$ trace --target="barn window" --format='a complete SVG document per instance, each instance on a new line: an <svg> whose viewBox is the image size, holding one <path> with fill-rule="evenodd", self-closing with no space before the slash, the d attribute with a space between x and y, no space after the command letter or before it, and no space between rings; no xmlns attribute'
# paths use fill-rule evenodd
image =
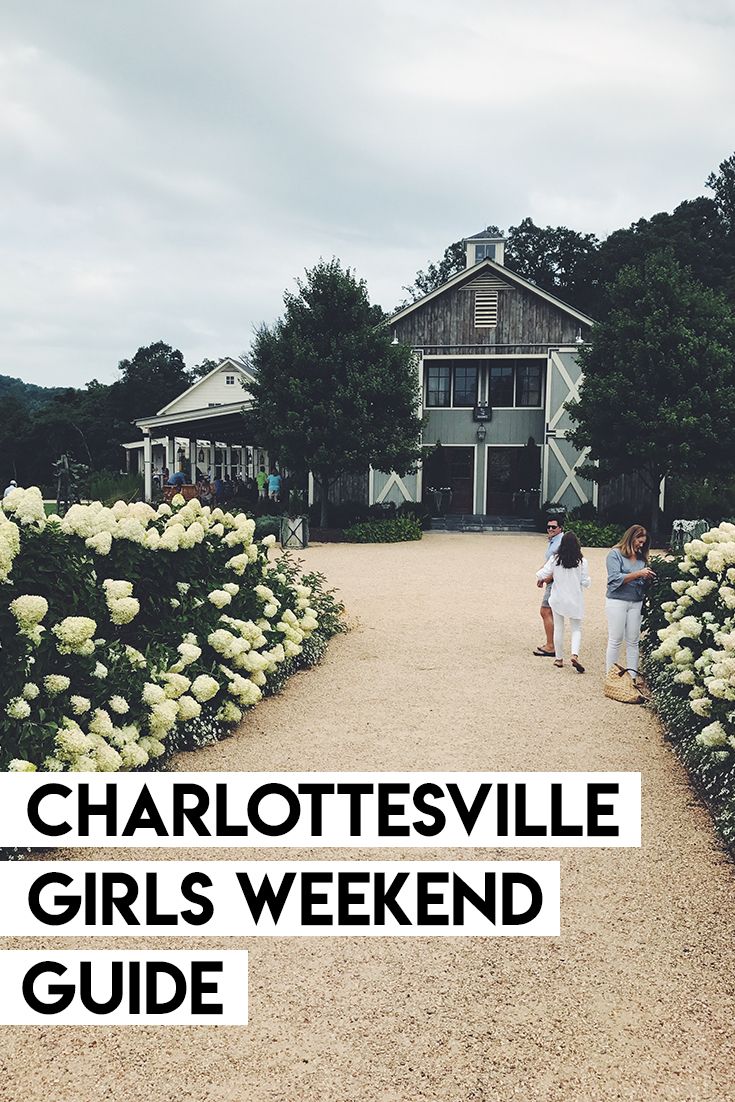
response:
<svg viewBox="0 0 735 1102"><path fill-rule="evenodd" d="M494 407L512 407L514 403L514 368L512 363L507 364L491 365L489 370L490 392L490 404Z"/></svg>
<svg viewBox="0 0 735 1102"><path fill-rule="evenodd" d="M519 362L516 369L516 405L520 407L539 407L542 403L542 365L538 363L529 363Z"/></svg>
<svg viewBox="0 0 735 1102"><path fill-rule="evenodd" d="M478 368L476 364L467 364L459 363L454 366L454 378L453 407L474 407L477 401Z"/></svg>
<svg viewBox="0 0 735 1102"><path fill-rule="evenodd" d="M429 364L426 370L426 407L448 407L451 403L451 369L449 365Z"/></svg>

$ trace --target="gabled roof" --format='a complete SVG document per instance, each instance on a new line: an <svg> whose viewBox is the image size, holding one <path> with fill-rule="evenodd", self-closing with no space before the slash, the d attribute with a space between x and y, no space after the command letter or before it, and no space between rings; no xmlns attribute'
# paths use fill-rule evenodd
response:
<svg viewBox="0 0 735 1102"><path fill-rule="evenodd" d="M506 240L503 234L492 232L488 229L487 229L464 239L467 240L478 240L476 239L495 241L502 240Z"/></svg>
<svg viewBox="0 0 735 1102"><path fill-rule="evenodd" d="M214 369L193 384L183 392L177 395L168 404L158 411L157 417L165 414L179 401L199 388L213 376L223 369L231 368L233 372L241 374L246 381L251 381L255 378L252 372L243 361L235 357L225 357Z"/></svg>
<svg viewBox="0 0 735 1102"><path fill-rule="evenodd" d="M486 269L509 282L539 296L573 317L583 325L594 326L594 320L550 293L538 287L505 266L485 258L471 267L462 270L438 288L402 309L387 319L386 324L393 325L424 305L431 300L460 285L470 277L474 277ZM484 235L474 235L479 237Z"/></svg>

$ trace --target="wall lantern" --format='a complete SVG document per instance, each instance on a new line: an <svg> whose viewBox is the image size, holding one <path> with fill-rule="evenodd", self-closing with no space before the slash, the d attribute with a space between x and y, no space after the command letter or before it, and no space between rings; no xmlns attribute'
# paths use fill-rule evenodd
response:
<svg viewBox="0 0 735 1102"><path fill-rule="evenodd" d="M487 434L487 429L485 423L479 423L476 432L476 436L477 440L481 443L485 441Z"/></svg>
<svg viewBox="0 0 735 1102"><path fill-rule="evenodd" d="M204 453L203 449L199 448L197 460L200 463L204 461Z"/></svg>

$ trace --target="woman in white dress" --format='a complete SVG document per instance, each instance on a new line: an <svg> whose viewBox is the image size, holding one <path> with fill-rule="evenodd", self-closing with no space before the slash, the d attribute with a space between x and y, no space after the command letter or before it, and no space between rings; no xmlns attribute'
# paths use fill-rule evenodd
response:
<svg viewBox="0 0 735 1102"><path fill-rule="evenodd" d="M551 556L543 568L536 574L537 578L545 582L553 581L549 603L553 613L555 661L556 667L563 667L565 618L569 618L571 630L571 664L578 673L584 673L585 669L579 659L581 644L581 626L584 615L584 603L583 590L591 585L587 561L583 556L579 540L571 530L564 534L556 555Z"/></svg>

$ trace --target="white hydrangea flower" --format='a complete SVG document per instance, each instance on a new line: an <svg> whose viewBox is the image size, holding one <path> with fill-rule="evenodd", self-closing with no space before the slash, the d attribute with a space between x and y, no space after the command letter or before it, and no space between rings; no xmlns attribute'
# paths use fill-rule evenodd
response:
<svg viewBox="0 0 735 1102"><path fill-rule="evenodd" d="M49 695L57 695L62 693L69 689L71 682L69 677L65 675L55 674L51 674L44 677L43 681L44 687Z"/></svg>
<svg viewBox="0 0 735 1102"><path fill-rule="evenodd" d="M143 751L149 757L155 759L161 756L165 753L165 746L163 742L153 736L147 735L140 738L138 749Z"/></svg>
<svg viewBox="0 0 735 1102"><path fill-rule="evenodd" d="M182 723L199 717L201 713L201 704L192 696L186 694L179 697L177 701L178 709L178 718Z"/></svg>
<svg viewBox="0 0 735 1102"><path fill-rule="evenodd" d="M232 724L240 722L242 718L242 711L234 702L228 700L223 703L217 713L217 718L225 723Z"/></svg>
<svg viewBox="0 0 735 1102"><path fill-rule="evenodd" d="M85 540L85 545L91 550L101 556L109 555L111 550L113 541L112 534L108 531L101 531L89 537Z"/></svg>
<svg viewBox="0 0 735 1102"><path fill-rule="evenodd" d="M21 694L24 699L30 701L35 699L39 696L40 692L39 686L32 682L28 682L24 686Z"/></svg>
<svg viewBox="0 0 735 1102"><path fill-rule="evenodd" d="M166 697L165 689L160 685L149 682L144 685L142 693L142 701L149 706L153 706L164 701Z"/></svg>
<svg viewBox="0 0 735 1102"><path fill-rule="evenodd" d="M52 630L58 641L57 646L60 653L68 654L73 653L88 653L88 649L83 645L91 643L97 630L97 623L91 618L79 616L74 616L65 618L54 626Z"/></svg>
<svg viewBox="0 0 735 1102"><path fill-rule="evenodd" d="M153 705L148 718L148 729L151 735L159 739L165 736L176 724L178 717L178 701L167 698Z"/></svg>
<svg viewBox="0 0 735 1102"><path fill-rule="evenodd" d="M22 720L27 718L31 715L31 710L30 706L26 700L19 696L11 699L6 708L6 713L11 719Z"/></svg>
<svg viewBox="0 0 735 1102"><path fill-rule="evenodd" d="M191 684L191 680L179 672L169 671L164 676L164 690L167 697L175 699L186 693Z"/></svg>
<svg viewBox="0 0 735 1102"><path fill-rule="evenodd" d="M129 597L125 597L120 599L108 602L112 622L118 625L124 625L130 623L138 614L140 610L140 604L137 598Z"/></svg>
<svg viewBox="0 0 735 1102"><path fill-rule="evenodd" d="M108 668L103 664L98 661L95 666L92 672L92 676L99 679L104 680L108 675Z"/></svg>
<svg viewBox="0 0 735 1102"><path fill-rule="evenodd" d="M203 703L213 698L219 691L220 687L218 682L211 676L202 674L195 679L191 686L191 692L197 701Z"/></svg>
<svg viewBox="0 0 735 1102"><path fill-rule="evenodd" d="M696 741L702 745L709 747L713 747L727 745L727 735L719 720L710 724L701 731L696 737Z"/></svg>
<svg viewBox="0 0 735 1102"><path fill-rule="evenodd" d="M216 607L220 609L230 604L232 600L232 595L223 589L216 589L208 594L208 600Z"/></svg>
<svg viewBox="0 0 735 1102"><path fill-rule="evenodd" d="M44 618L48 611L48 602L44 597L37 595L23 595L16 598L10 603L9 608L16 620L20 633L26 634L38 625Z"/></svg>
<svg viewBox="0 0 735 1102"><path fill-rule="evenodd" d="M37 772L37 766L33 763L24 759L12 759L7 766L9 772Z"/></svg>
<svg viewBox="0 0 735 1102"><path fill-rule="evenodd" d="M77 715L82 715L89 711L91 707L91 700L80 695L72 695L70 698L70 704L73 712Z"/></svg>
<svg viewBox="0 0 735 1102"><path fill-rule="evenodd" d="M124 715L128 713L130 706L127 700L122 695L116 694L109 699L109 706L112 711L119 715Z"/></svg>

